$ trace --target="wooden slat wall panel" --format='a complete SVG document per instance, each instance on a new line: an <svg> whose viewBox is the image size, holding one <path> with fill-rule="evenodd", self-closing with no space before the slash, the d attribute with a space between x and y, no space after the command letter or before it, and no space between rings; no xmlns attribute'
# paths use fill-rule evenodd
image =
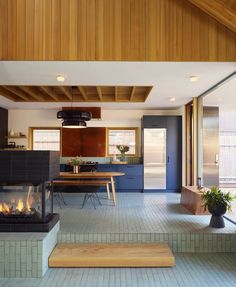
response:
<svg viewBox="0 0 236 287"><path fill-rule="evenodd" d="M104 60L125 61L236 61L236 34L231 31L186 0L59 0L0 0L0 59L5 60L77 60L100 61Z"/></svg>

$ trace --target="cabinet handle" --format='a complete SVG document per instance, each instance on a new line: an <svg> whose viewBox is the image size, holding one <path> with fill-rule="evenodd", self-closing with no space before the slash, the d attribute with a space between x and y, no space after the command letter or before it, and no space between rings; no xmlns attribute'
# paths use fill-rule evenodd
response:
<svg viewBox="0 0 236 287"><path fill-rule="evenodd" d="M169 155L167 158L167 163L169 163Z"/></svg>
<svg viewBox="0 0 236 287"><path fill-rule="evenodd" d="M128 179L135 179L132 177L128 177Z"/></svg>

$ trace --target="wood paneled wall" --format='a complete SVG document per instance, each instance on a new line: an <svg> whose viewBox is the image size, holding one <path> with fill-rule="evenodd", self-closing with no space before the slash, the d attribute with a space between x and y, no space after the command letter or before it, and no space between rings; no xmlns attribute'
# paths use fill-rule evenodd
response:
<svg viewBox="0 0 236 287"><path fill-rule="evenodd" d="M186 0L0 0L0 59L5 60L76 60L99 61L106 60L121 61L236 61L236 34L225 27Z"/></svg>

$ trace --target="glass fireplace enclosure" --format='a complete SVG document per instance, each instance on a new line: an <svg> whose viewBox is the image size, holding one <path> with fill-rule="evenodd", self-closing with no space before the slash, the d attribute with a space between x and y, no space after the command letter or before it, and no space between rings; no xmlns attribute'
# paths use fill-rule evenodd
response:
<svg viewBox="0 0 236 287"><path fill-rule="evenodd" d="M8 184L0 184L0 223L43 223L48 221L53 214L53 200L51 187L50 183L44 182L45 183Z"/></svg>

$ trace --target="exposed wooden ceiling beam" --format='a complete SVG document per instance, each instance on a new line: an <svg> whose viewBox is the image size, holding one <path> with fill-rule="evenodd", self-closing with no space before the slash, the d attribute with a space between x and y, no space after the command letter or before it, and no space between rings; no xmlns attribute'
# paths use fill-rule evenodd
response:
<svg viewBox="0 0 236 287"><path fill-rule="evenodd" d="M144 96L144 102L145 102L151 91L153 87L154 86L149 86L145 88L147 88L147 89Z"/></svg>
<svg viewBox="0 0 236 287"><path fill-rule="evenodd" d="M98 96L101 102L102 101L103 101L102 91L100 86L96 86L96 91L97 89Z"/></svg>
<svg viewBox="0 0 236 287"><path fill-rule="evenodd" d="M69 100L70 102L74 101L73 95L75 95L75 101L80 102L98 102L98 97L101 102L126 102L145 101L151 91L152 87L148 86L118 86L101 86L87 86L86 88L82 86L77 86L76 88L73 86L59 86L55 87L47 86L0 86L3 96L17 102L23 102L21 101L30 102L61 102Z"/></svg>
<svg viewBox="0 0 236 287"><path fill-rule="evenodd" d="M78 88L81 94L85 101L89 100L88 99L88 98L84 89L82 86L78 86Z"/></svg>
<svg viewBox="0 0 236 287"><path fill-rule="evenodd" d="M58 87L69 100L72 101L72 93L69 89L69 87L63 86L58 86Z"/></svg>
<svg viewBox="0 0 236 287"><path fill-rule="evenodd" d="M137 87L133 86L130 94L130 101L132 101L133 100L136 88Z"/></svg>
<svg viewBox="0 0 236 287"><path fill-rule="evenodd" d="M113 87L115 88L115 101L119 100L118 99L118 87L117 86Z"/></svg>
<svg viewBox="0 0 236 287"><path fill-rule="evenodd" d="M2 87L0 87L0 94L5 97L12 101L16 101L17 100L16 98L17 96L11 92Z"/></svg>
<svg viewBox="0 0 236 287"><path fill-rule="evenodd" d="M29 102L30 100L25 94L25 93L20 90L16 87L10 86L3 86L4 88L16 95L25 101Z"/></svg>
<svg viewBox="0 0 236 287"><path fill-rule="evenodd" d="M43 99L42 97L37 94L33 91L32 90L30 87L24 86L19 86L19 88L28 94L33 98L38 101L42 101Z"/></svg>
<svg viewBox="0 0 236 287"><path fill-rule="evenodd" d="M52 88L45 86L40 86L39 88L43 91L54 100L57 101L58 101L58 99L57 95L53 92Z"/></svg>
<svg viewBox="0 0 236 287"><path fill-rule="evenodd" d="M234 10L232 10L230 6L226 5L219 0L187 0L202 10L206 13L214 18L219 22L235 33L236 33L236 15Z"/></svg>

